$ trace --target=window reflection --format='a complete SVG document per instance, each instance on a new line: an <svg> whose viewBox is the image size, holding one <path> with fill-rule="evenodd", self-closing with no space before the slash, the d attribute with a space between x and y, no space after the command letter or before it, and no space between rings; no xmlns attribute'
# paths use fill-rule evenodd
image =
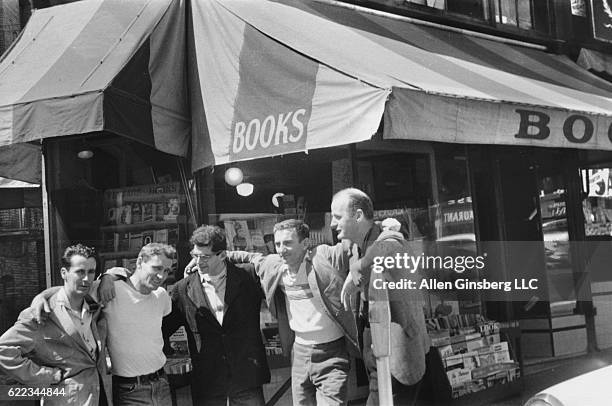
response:
<svg viewBox="0 0 612 406"><path fill-rule="evenodd" d="M545 253L545 266L548 283L551 312L552 315L572 314L575 307L576 293L571 258L566 205L565 179L563 175L557 174L549 176L541 176L540 181L540 206L542 222L542 230Z"/></svg>

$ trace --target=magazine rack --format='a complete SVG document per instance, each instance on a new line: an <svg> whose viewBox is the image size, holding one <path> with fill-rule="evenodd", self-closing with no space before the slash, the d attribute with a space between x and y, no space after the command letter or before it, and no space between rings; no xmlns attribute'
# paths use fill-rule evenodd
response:
<svg viewBox="0 0 612 406"><path fill-rule="evenodd" d="M437 405L470 406L487 405L498 400L521 393L524 384L521 374L523 372L520 351L520 331L518 327L499 328L500 344L497 348L502 349L507 348L510 359L519 362L496 362L496 355L491 351L476 351L484 361L487 357L491 360L489 366L465 365L449 375L449 357L443 357L439 347L432 346L427 357L427 371L421 391L421 397L430 404ZM465 377L465 384L460 384L454 379L464 373L467 374L469 369L469 379ZM454 381L451 385L451 376ZM458 360L458 355L453 355ZM453 361L451 357L451 365Z"/></svg>

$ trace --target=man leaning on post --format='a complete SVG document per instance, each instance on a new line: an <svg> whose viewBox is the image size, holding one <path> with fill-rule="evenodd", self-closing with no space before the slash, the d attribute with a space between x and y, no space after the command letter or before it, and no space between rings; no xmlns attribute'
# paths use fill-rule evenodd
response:
<svg viewBox="0 0 612 406"><path fill-rule="evenodd" d="M66 249L62 258L63 266L60 271L64 284L49 300L50 313L47 320L41 324L36 321L31 310L27 309L21 313L17 322L0 337L0 372L24 384L49 393L40 403L47 405L62 405L71 404L85 406L112 405L112 393L111 376L106 364L106 321L101 313L101 308L87 296L95 277L96 263L93 249L77 244Z"/></svg>
<svg viewBox="0 0 612 406"><path fill-rule="evenodd" d="M415 404L426 367L426 355L429 351L430 341L426 330L421 292L415 289L395 290L390 289L385 291L372 289L372 282L375 278L370 272L375 257L394 256L398 253L412 253L409 244L400 233L392 230L383 231L373 220L373 205L369 196L359 189L349 188L340 191L334 195L331 205L332 222L330 226L338 231L338 239L350 240L355 244L358 254L352 258L349 275L345 281L342 292L342 301L348 308L352 293L359 291L361 295L360 308L360 324L363 336L363 356L370 380L370 391L367 406L381 405L386 406L392 394L381 392L389 387L383 386L378 378L376 354L386 353L393 385L393 400L399 404L411 406ZM414 277L408 270L395 267L386 269L375 277L393 281ZM385 337L384 342L390 344L390 348L377 348L372 339ZM388 315L385 322L381 322L381 304ZM372 292L378 297L373 299ZM355 262L355 257L361 258Z"/></svg>

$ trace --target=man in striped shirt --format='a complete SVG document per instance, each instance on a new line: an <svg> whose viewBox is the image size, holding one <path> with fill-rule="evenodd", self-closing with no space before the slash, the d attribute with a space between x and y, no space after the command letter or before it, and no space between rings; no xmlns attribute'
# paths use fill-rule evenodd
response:
<svg viewBox="0 0 612 406"><path fill-rule="evenodd" d="M292 393L294 405L344 405L347 401L348 372L350 365L348 350L358 353L355 323L351 313L344 309L340 301L341 288L348 273L348 251L340 244L333 246L321 245L309 251L308 246L309 226L298 220L286 220L275 225L274 232L276 254L265 256L243 252L228 252L228 259L235 262L251 262L255 265L262 284L270 311L278 319L281 342L285 355L293 350L292 369Z"/></svg>

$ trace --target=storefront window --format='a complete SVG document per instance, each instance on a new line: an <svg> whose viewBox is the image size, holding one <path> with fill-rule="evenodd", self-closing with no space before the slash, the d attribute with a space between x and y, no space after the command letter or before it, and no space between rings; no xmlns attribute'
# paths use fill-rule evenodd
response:
<svg viewBox="0 0 612 406"><path fill-rule="evenodd" d="M513 27L528 30L534 30L547 32L549 15L547 2L530 0L409 0L392 2L381 0L372 0L373 3L382 3L386 6L396 7L398 9L408 9L429 10L434 13L445 12L451 16L467 17L471 19L494 23L502 27ZM575 14L580 12L580 3L575 6L572 1L572 6ZM584 2L581 7L584 8Z"/></svg>
<svg viewBox="0 0 612 406"><path fill-rule="evenodd" d="M582 203L584 217L585 237L612 236L612 188L610 182L610 168L590 168L582 171L584 184L588 192Z"/></svg>
<svg viewBox="0 0 612 406"><path fill-rule="evenodd" d="M51 278L53 285L60 284L60 259L66 247L76 243L81 243L96 248L99 260L98 269L106 269L116 266L134 269L141 247L151 242L165 243L174 246L179 254L172 268L176 271L174 277L165 281L170 284L176 278L182 276L182 270L188 261L188 237L195 221L193 182L188 179L185 162L178 158L155 150L148 146L109 134L98 134L87 139L56 139L48 142L47 149L49 182L51 253L52 257Z"/></svg>
<svg viewBox="0 0 612 406"><path fill-rule="evenodd" d="M540 178L540 205L543 237L545 253L545 269L548 285L551 310L551 315L555 316L567 314L572 314L575 306L576 295L569 238L565 183L564 175L558 174L543 174Z"/></svg>
<svg viewBox="0 0 612 406"><path fill-rule="evenodd" d="M427 256L454 257L473 256L477 253L474 222L465 150L463 146L399 143L378 145L370 143L367 147L358 150L359 187L369 193L373 200L375 211L375 222L391 217L399 221L405 238L411 241L416 254L423 254ZM449 290L440 291L430 290L427 296L428 317L447 316L451 314L481 313L480 298L467 293ZM444 269L426 269L426 276L442 281L451 280L459 275ZM477 274L463 273L462 278L479 278Z"/></svg>

